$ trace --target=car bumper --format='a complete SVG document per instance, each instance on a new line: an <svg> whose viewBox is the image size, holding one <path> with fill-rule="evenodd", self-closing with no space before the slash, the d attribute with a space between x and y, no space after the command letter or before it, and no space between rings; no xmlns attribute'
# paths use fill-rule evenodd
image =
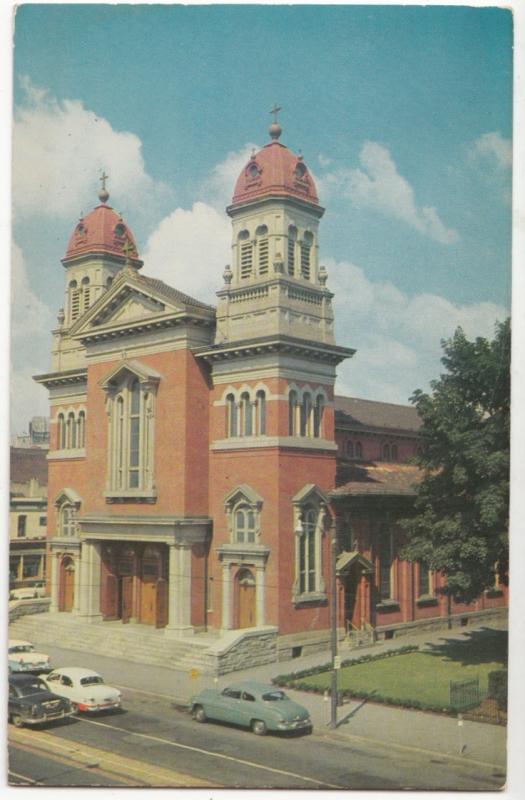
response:
<svg viewBox="0 0 525 800"><path fill-rule="evenodd" d="M79 703L77 710L84 712L96 713L102 711L116 709L121 707L121 701L117 701L113 702L109 702L94 704L85 704Z"/></svg>
<svg viewBox="0 0 525 800"><path fill-rule="evenodd" d="M313 727L310 717L302 720L287 721L283 721L278 724L277 729L284 731L289 731L309 729Z"/></svg>
<svg viewBox="0 0 525 800"><path fill-rule="evenodd" d="M38 725L66 718L72 716L74 712L73 710L63 711L48 714L44 716L25 716L21 715L23 720L24 724L29 725Z"/></svg>

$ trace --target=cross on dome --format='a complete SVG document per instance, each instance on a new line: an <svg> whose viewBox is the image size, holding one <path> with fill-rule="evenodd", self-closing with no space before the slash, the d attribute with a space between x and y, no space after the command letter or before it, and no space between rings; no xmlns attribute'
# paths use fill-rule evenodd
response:
<svg viewBox="0 0 525 800"><path fill-rule="evenodd" d="M270 126L269 131L270 135L273 140L278 140L282 132L282 129L277 120L277 114L283 109L276 104L274 104L270 112L274 116L274 120Z"/></svg>
<svg viewBox="0 0 525 800"><path fill-rule="evenodd" d="M98 179L102 182L102 187L98 195L101 202L105 204L109 198L109 194L106 188L106 181L109 177L103 169L100 179Z"/></svg>

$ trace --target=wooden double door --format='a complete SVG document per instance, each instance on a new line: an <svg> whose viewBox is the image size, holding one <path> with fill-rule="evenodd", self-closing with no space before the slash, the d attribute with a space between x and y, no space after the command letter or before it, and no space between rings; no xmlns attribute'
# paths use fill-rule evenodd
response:
<svg viewBox="0 0 525 800"><path fill-rule="evenodd" d="M167 597L168 588L165 576L165 554L162 547L136 546L123 548L108 547L105 554L105 560L107 573L103 598L103 618L121 620L124 624L133 621L164 628L168 620Z"/></svg>

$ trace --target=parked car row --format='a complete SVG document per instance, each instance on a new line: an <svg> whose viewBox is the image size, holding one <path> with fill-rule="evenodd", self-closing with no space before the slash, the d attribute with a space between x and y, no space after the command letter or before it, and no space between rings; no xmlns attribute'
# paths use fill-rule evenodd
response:
<svg viewBox="0 0 525 800"><path fill-rule="evenodd" d="M20 600L33 599L47 596L45 582L38 582L31 586L20 587L9 590L9 601Z"/></svg>
<svg viewBox="0 0 525 800"><path fill-rule="evenodd" d="M115 710L121 707L121 694L119 690L106 684L100 674L92 670L79 667L66 667L52 670L49 660L49 656L36 652L32 643L21 640L10 640L8 644L9 658L9 692L8 715L10 721L17 727L24 725L36 726L59 719L63 719L77 712L86 712L90 713Z"/></svg>

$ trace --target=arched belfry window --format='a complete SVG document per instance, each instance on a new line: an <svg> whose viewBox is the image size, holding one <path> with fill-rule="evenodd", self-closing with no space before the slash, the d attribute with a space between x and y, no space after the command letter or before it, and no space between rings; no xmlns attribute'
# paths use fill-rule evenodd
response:
<svg viewBox="0 0 525 800"><path fill-rule="evenodd" d="M324 405L324 399L322 395L318 395L315 401L315 404L313 410L313 436L318 439L322 434L322 428Z"/></svg>
<svg viewBox="0 0 525 800"><path fill-rule="evenodd" d="M57 419L57 449L66 449L66 425L64 413L59 413Z"/></svg>
<svg viewBox="0 0 525 800"><path fill-rule="evenodd" d="M240 409L241 413L241 435L247 436L251 436L253 432L253 412L252 403L248 392L243 392L241 395L241 405Z"/></svg>
<svg viewBox="0 0 525 800"><path fill-rule="evenodd" d="M136 362L129 362L133 366L122 365L115 369L100 384L106 392L107 398L106 402L109 422L108 431L108 467L107 496L154 495L154 429L156 390L160 377L156 372Z"/></svg>
<svg viewBox="0 0 525 800"><path fill-rule="evenodd" d="M298 434L297 416L298 412L298 393L294 390L289 391L289 436L297 436Z"/></svg>
<svg viewBox="0 0 525 800"><path fill-rule="evenodd" d="M81 291L78 285L76 280L72 280L69 284L68 289L68 293L70 316L70 321L73 322L79 317L80 313L80 293Z"/></svg>
<svg viewBox="0 0 525 800"><path fill-rule="evenodd" d="M268 229L266 225L260 225L256 230L257 255L258 265L258 275L264 275L268 274L269 268L269 248Z"/></svg>
<svg viewBox="0 0 525 800"><path fill-rule="evenodd" d="M258 390L256 394L256 402L255 406L256 414L256 435L266 435L266 394L264 390Z"/></svg>
<svg viewBox="0 0 525 800"><path fill-rule="evenodd" d="M82 292L82 312L86 311L90 305L90 282L89 277L84 277L81 282Z"/></svg>
<svg viewBox="0 0 525 800"><path fill-rule="evenodd" d="M291 224L288 229L287 263L287 271L290 276L295 276L295 252L297 237L297 228Z"/></svg>
<svg viewBox="0 0 525 800"><path fill-rule="evenodd" d="M226 396L226 425L227 437L234 437L238 435L237 414L237 403L234 394L231 393Z"/></svg>
<svg viewBox="0 0 525 800"><path fill-rule="evenodd" d="M300 245L300 264L301 276L310 281L311 273L311 250L313 242L313 236L308 230L304 235Z"/></svg>
<svg viewBox="0 0 525 800"><path fill-rule="evenodd" d="M249 278L252 274L253 268L253 244L250 238L249 231L245 229L238 234L240 278L243 279Z"/></svg>

